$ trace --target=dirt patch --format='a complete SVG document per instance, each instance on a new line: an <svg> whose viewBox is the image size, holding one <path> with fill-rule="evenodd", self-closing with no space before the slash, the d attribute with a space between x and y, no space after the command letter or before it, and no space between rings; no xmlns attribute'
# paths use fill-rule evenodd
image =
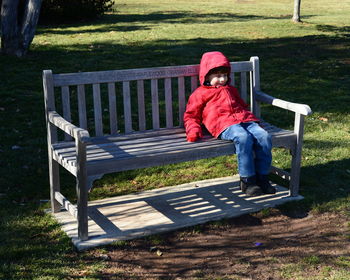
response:
<svg viewBox="0 0 350 280"><path fill-rule="evenodd" d="M109 246L104 254L96 250L97 257L103 257L106 262L106 268L102 271L106 279L256 279L260 280L273 279L297 279L295 275L306 276L298 279L312 279L317 275L330 276L335 268L350 271L350 252L349 227L347 219L344 215L336 214L308 215L302 218L293 218L283 215L278 209L272 209L268 217L264 217L260 214L245 215L240 217L156 236L130 241L120 246Z"/></svg>

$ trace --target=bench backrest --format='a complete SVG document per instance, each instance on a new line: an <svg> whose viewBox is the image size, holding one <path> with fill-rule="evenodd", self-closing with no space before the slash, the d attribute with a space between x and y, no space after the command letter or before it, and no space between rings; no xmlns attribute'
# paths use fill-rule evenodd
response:
<svg viewBox="0 0 350 280"><path fill-rule="evenodd" d="M153 129L179 127L183 126L183 116L188 96L198 87L198 77L199 65L189 65L185 66L178 66L122 70L72 73L66 74L53 74L51 70L43 70L46 111L56 111L68 121L78 126L88 130L91 136L115 135L121 133L130 133L134 131L143 131ZM252 57L250 61L236 62L231 63L232 68L231 81L239 89L241 96L246 102L251 104L251 110L256 111L253 98L254 89L259 89L259 61L257 57ZM66 141L70 138L66 136Z"/></svg>

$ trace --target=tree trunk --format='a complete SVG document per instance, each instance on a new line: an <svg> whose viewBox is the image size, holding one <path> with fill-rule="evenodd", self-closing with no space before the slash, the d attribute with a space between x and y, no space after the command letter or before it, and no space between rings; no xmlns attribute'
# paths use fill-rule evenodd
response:
<svg viewBox="0 0 350 280"><path fill-rule="evenodd" d="M301 22L300 16L300 12L301 0L294 0L294 8L293 19L292 17L293 22Z"/></svg>
<svg viewBox="0 0 350 280"><path fill-rule="evenodd" d="M1 49L2 53L21 57L26 54L33 39L35 34L35 31L39 16L42 0L3 0L1 8Z"/></svg>

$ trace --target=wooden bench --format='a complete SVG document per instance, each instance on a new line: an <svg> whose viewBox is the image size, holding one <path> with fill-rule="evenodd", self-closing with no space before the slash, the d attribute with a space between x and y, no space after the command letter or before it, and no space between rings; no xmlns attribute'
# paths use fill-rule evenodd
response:
<svg viewBox="0 0 350 280"><path fill-rule="evenodd" d="M88 240L88 192L92 185L93 181L108 173L168 164L232 154L234 150L231 142L219 140L207 135L200 141L193 143L186 142L183 120L187 97L198 85L198 75L199 65L164 67L124 70L54 74L49 70L43 70L43 81L47 127L49 167L52 212L59 212L63 206L78 220L78 235L81 240ZM260 103L267 103L295 113L294 131L281 129L264 122L263 126L272 135L273 147L283 147L290 150L292 157L291 172L272 167L270 171L290 181L290 196L298 196L304 121L304 117L312 112L308 105L292 103L271 97L260 90L259 57L252 57L249 61L231 62L232 70L231 82L239 88L242 98L250 103L251 110L260 117ZM76 177L77 207L69 202L60 192L59 164Z"/></svg>

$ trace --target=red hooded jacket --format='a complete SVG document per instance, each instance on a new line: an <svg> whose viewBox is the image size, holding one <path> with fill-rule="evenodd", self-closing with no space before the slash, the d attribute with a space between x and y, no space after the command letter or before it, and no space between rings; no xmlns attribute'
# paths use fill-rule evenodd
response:
<svg viewBox="0 0 350 280"><path fill-rule="evenodd" d="M218 87L204 85L205 79L206 76L211 69L219 67L227 67L231 70L230 64L227 58L220 52L208 52L203 54L200 64L199 75L200 85L191 95L188 101L185 114L184 115L184 124L188 141L195 141L202 136L202 131L201 124L204 124L207 129L214 137L218 137L226 128L232 125L244 122L259 121L248 109L248 106L240 97L237 89L229 84L230 80L228 81L227 85Z"/></svg>

